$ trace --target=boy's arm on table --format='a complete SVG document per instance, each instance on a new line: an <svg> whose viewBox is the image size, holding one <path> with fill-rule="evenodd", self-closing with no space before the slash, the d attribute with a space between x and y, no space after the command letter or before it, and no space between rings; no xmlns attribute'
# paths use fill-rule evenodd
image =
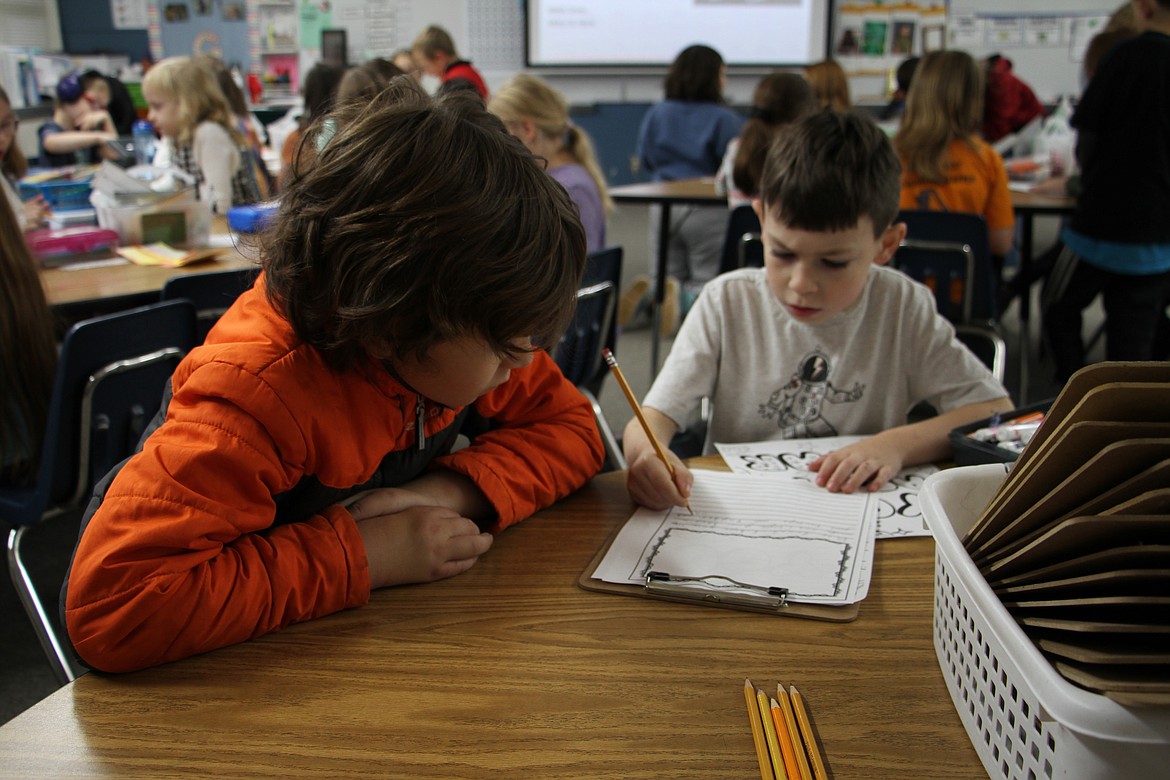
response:
<svg viewBox="0 0 1170 780"><path fill-rule="evenodd" d="M641 505L658 510L665 509L671 506L685 506L690 493L694 478L681 459L669 449L669 444L679 427L669 416L651 407L643 407L643 413L649 425L674 469L673 482L666 466L658 456L657 451L636 417L632 418L626 426L623 436L623 450L628 464L627 487L632 500Z"/></svg>
<svg viewBox="0 0 1170 780"><path fill-rule="evenodd" d="M810 470L818 473L816 483L833 492L851 493L861 489L876 491L904 467L946 459L951 453L947 434L955 428L1012 408L1010 398L1003 398L968 404L926 420L893 428L818 458L809 465Z"/></svg>

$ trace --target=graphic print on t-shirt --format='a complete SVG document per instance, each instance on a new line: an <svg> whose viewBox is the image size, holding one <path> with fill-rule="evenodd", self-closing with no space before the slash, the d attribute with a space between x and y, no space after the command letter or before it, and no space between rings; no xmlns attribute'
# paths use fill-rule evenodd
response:
<svg viewBox="0 0 1170 780"><path fill-rule="evenodd" d="M822 415L822 408L826 402L833 404L857 401L863 396L864 385L856 382L851 390L838 390L829 380L831 367L828 356L818 349L808 354L801 360L797 370L787 384L773 392L768 401L759 407L759 414L766 419L775 418L782 438L813 438L837 435L837 431Z"/></svg>

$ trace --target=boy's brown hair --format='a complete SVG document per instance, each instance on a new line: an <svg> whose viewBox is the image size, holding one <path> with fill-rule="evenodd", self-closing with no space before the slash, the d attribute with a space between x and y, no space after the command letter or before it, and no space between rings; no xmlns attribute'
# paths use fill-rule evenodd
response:
<svg viewBox="0 0 1170 780"><path fill-rule="evenodd" d="M834 232L854 228L864 215L872 219L875 237L891 225L898 210L900 190L901 166L888 138L872 119L859 113L822 110L789 125L779 131L769 150L762 175L760 195L764 208L778 217L785 224L797 229L820 232Z"/></svg>
<svg viewBox="0 0 1170 780"><path fill-rule="evenodd" d="M428 60L432 60L437 52L441 52L453 58L458 58L454 42L449 33L443 27L432 25L426 28L417 36L412 45L412 52L419 52Z"/></svg>
<svg viewBox="0 0 1170 780"><path fill-rule="evenodd" d="M568 194L545 172L540 162L487 111L476 94L453 93L430 99L410 77L399 77L370 102L339 107L333 116L339 128L304 172L291 182L272 226L265 236L268 298L287 316L298 336L321 352L331 366L343 371L371 358L423 357L435 343L463 336L481 337L501 355L518 353L515 340L530 336L541 344L553 344L572 316L586 257L584 231ZM308 135L315 136L323 127L317 122Z"/></svg>

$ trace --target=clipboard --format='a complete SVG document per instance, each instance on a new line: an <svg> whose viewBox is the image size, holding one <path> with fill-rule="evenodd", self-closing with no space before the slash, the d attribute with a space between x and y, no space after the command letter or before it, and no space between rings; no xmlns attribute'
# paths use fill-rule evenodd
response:
<svg viewBox="0 0 1170 780"><path fill-rule="evenodd" d="M577 580L577 585L587 591L639 597L684 604L717 607L777 616L802 618L834 622L848 622L857 618L860 608L859 603L836 606L800 603L784 600L773 605L728 600L725 595L714 589L704 591L699 587L692 587L688 593L680 589L659 589L631 584L612 583L593 578L593 574L602 562L621 530L623 522L614 532L593 558Z"/></svg>

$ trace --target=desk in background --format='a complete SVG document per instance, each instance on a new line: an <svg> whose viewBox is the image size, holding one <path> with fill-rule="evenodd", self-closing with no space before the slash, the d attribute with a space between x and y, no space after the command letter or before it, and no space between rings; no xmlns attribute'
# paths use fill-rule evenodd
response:
<svg viewBox="0 0 1170 780"><path fill-rule="evenodd" d="M759 685L796 684L805 696L835 779L895 777L986 778L945 687L932 646L934 544L928 537L878 542L871 589L853 623L829 623L581 591L574 583L604 542L632 511L621 472L601 475L577 494L498 536L491 551L467 573L441 582L379 590L367 606L297 625L251 642L123 677L86 674L0 728L0 776L128 776L191 775L487 777L675 778L747 778L759 776L742 690L745 676Z"/></svg>
<svg viewBox="0 0 1170 780"><path fill-rule="evenodd" d="M705 177L685 180L634 184L616 187L608 191L614 202L628 202L661 205L658 249L656 264L657 271L652 298L652 326L650 379L652 383L659 370L660 328L665 289L670 230L670 210L672 205L727 205L726 196L716 195L713 178Z"/></svg>
<svg viewBox="0 0 1170 780"><path fill-rule="evenodd" d="M66 320L71 322L88 317L156 302L166 280L174 276L254 266L254 262L234 249L215 259L175 268L141 266L130 263L94 266L87 264L77 266L41 269L40 274L48 301ZM214 216L212 230L215 235L226 235L228 231L225 218Z"/></svg>

